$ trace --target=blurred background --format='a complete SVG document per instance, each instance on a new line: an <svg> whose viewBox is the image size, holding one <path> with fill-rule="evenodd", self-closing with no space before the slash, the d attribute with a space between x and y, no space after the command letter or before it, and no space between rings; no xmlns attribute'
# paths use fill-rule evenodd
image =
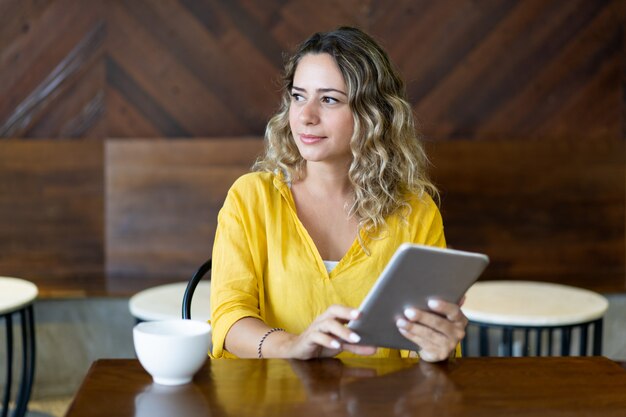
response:
<svg viewBox="0 0 626 417"><path fill-rule="evenodd" d="M272 0L0 0L0 276L17 276L37 283L41 295L35 306L39 349L35 399L72 394L95 357L133 357L128 297L139 290L167 282L185 281L211 253L217 213L232 181L247 170L261 150L265 123L277 108L283 55L312 33L346 25L358 26L374 36L385 48L402 74L432 162L431 174L442 193L441 207L449 246L488 253L492 262L482 279L536 280L574 285L606 294L611 303L605 326L605 355L626 359L626 2L622 0Z"/></svg>

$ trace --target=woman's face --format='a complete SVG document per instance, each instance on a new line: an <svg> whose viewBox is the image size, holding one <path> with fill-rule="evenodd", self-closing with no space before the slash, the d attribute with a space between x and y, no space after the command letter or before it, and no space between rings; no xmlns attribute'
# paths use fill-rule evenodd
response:
<svg viewBox="0 0 626 417"><path fill-rule="evenodd" d="M350 148L350 142L354 129L354 121L348 101L348 91L342 75L333 58L327 53L320 54L308 54L301 58L294 75L289 114L290 127L296 144L302 157L308 162L321 162L348 165L352 159Z"/></svg>

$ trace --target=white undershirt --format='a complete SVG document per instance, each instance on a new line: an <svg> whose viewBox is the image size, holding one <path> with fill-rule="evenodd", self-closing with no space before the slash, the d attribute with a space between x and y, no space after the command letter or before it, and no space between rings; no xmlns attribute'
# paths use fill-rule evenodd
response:
<svg viewBox="0 0 626 417"><path fill-rule="evenodd" d="M323 261L327 271L329 273L334 269L339 262L340 261L327 261L325 260Z"/></svg>

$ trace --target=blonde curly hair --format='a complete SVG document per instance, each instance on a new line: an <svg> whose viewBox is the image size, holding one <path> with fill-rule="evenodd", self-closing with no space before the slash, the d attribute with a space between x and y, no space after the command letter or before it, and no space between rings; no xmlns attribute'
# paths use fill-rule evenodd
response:
<svg viewBox="0 0 626 417"><path fill-rule="evenodd" d="M299 61L306 55L326 53L333 57L342 74L348 89L348 99L354 122L354 131L351 141L352 162L349 168L349 179L353 187L354 201L348 208L348 214L358 220L359 228L372 238L385 228L385 218L398 212L404 219L410 210L408 199L415 195L422 196L425 192L434 197L438 197L437 189L428 178L426 171L428 160L417 132L411 107L406 98L404 84L385 52L371 37L359 29L348 27L341 27L333 31L315 34L301 44L285 63L280 110L269 120L265 134L265 153L252 168L257 171L282 172L286 181L296 181L305 175L305 160L301 157L289 126L289 111L294 74Z"/></svg>

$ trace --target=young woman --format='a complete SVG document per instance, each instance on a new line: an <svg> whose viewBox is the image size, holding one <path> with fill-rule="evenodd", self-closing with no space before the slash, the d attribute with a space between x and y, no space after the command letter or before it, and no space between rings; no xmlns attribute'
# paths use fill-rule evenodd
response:
<svg viewBox="0 0 626 417"><path fill-rule="evenodd" d="M445 247L441 215L431 196L437 193L425 174L427 160L416 132L411 109L405 97L403 83L383 50L370 36L355 28L343 27L331 32L315 34L303 43L285 65L283 100L280 110L269 122L266 131L266 153L255 165L255 171L238 179L230 190L220 213L213 252L212 295L213 357L275 357L307 359L317 357L361 355L388 357L409 356L411 352L356 345L360 337L346 328L345 323L359 314L357 308L399 245L408 242ZM467 322L458 305L433 300L427 312L407 307L404 318L397 320L398 330L413 343L421 359L440 362L452 355L464 335Z"/></svg>

